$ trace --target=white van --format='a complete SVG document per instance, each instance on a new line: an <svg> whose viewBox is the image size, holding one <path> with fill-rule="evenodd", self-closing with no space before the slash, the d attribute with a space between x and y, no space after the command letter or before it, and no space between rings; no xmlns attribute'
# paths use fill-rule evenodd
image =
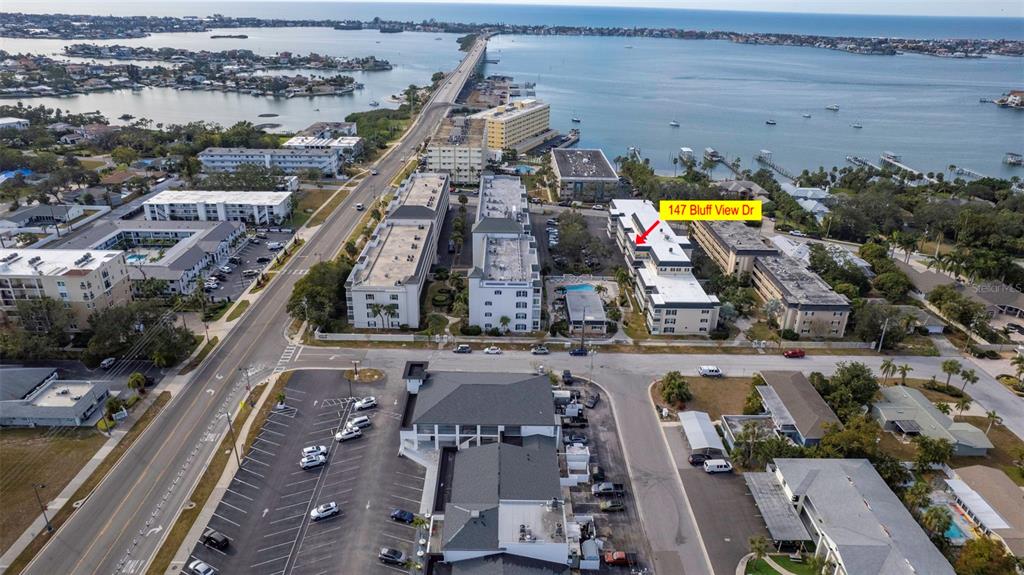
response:
<svg viewBox="0 0 1024 575"><path fill-rule="evenodd" d="M703 366L699 366L697 371L700 376L705 377L722 377L723 375L722 371L716 366L708 365Z"/></svg>
<svg viewBox="0 0 1024 575"><path fill-rule="evenodd" d="M703 465L705 472L710 474L719 473L727 473L732 471L733 467L729 461L722 459L710 459L705 461Z"/></svg>

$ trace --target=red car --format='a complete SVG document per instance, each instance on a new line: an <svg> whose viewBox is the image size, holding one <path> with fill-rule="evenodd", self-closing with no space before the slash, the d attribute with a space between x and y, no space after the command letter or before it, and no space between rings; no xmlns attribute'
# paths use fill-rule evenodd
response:
<svg viewBox="0 0 1024 575"><path fill-rule="evenodd" d="M796 348L794 349L788 349L784 351L783 355L787 358L801 358L805 357L806 353L803 349Z"/></svg>

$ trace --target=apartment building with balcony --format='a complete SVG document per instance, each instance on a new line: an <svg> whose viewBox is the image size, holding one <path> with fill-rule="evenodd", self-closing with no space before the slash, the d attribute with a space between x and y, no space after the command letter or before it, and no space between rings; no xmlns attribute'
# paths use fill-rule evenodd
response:
<svg viewBox="0 0 1024 575"><path fill-rule="evenodd" d="M489 160L501 158L501 150L489 149L486 140L486 120L478 118L457 117L444 119L427 144L426 154L426 169L432 172L447 173L455 184L478 184L481 175L486 168Z"/></svg>
<svg viewBox="0 0 1024 575"><path fill-rule="evenodd" d="M486 124L486 144L488 148L500 150L513 149L524 152L541 143L544 135L550 132L550 105L535 99L523 99L474 114L469 118L485 120Z"/></svg>
<svg viewBox="0 0 1024 575"><path fill-rule="evenodd" d="M708 335L717 327L720 303L717 297L707 294L692 273L692 245L687 237L678 235L664 221L654 228L641 245L637 243L636 236L643 233L660 218L657 210L649 200L621 199L611 201L607 232L623 253L633 285L633 294L643 313L648 331L653 334L683 334Z"/></svg>
<svg viewBox="0 0 1024 575"><path fill-rule="evenodd" d="M805 337L841 338L844 334L851 311L849 302L845 297L835 292L818 276L804 267L802 263L787 256L768 256L754 258L752 277L754 289L762 301L778 300L781 304L779 311L774 318L781 328L791 330Z"/></svg>
<svg viewBox="0 0 1024 575"><path fill-rule="evenodd" d="M291 215L293 206L291 192L167 190L159 193L143 203L145 219L153 221L239 221L261 226L280 224Z"/></svg>
<svg viewBox="0 0 1024 575"><path fill-rule="evenodd" d="M306 170L316 170L328 177L335 177L340 173L343 162L337 150L329 149L298 149L294 148L270 149L240 148L221 148L211 147L202 151L198 157L203 166L204 171L213 172L225 171L230 173L243 164L252 164L270 168L278 168L287 173L294 173Z"/></svg>
<svg viewBox="0 0 1024 575"><path fill-rule="evenodd" d="M689 232L700 247L719 267L727 275L736 275L753 272L754 258L761 256L772 256L778 254L778 250L763 241L758 230L738 221L712 221L697 220L689 222Z"/></svg>

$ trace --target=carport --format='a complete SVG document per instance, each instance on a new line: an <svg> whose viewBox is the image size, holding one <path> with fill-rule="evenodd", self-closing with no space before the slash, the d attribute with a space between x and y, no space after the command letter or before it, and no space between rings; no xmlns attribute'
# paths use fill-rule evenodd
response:
<svg viewBox="0 0 1024 575"><path fill-rule="evenodd" d="M743 476L772 538L778 548L786 544L802 547L804 541L813 541L783 488L772 472L747 472Z"/></svg>
<svg viewBox="0 0 1024 575"><path fill-rule="evenodd" d="M691 449L696 450L709 448L716 449L723 454L727 452L708 414L700 411L684 411L677 414Z"/></svg>

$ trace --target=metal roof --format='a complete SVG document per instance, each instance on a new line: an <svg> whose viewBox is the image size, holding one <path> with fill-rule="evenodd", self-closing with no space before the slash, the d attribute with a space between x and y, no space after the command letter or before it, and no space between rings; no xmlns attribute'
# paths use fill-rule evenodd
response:
<svg viewBox="0 0 1024 575"><path fill-rule="evenodd" d="M727 452L710 418L706 412L696 411L683 411L678 413L678 418L692 450L711 448L717 449L723 453Z"/></svg>
<svg viewBox="0 0 1024 575"><path fill-rule="evenodd" d="M773 540L778 541L802 541L813 540L797 514L792 503L772 472L746 472L743 476Z"/></svg>

